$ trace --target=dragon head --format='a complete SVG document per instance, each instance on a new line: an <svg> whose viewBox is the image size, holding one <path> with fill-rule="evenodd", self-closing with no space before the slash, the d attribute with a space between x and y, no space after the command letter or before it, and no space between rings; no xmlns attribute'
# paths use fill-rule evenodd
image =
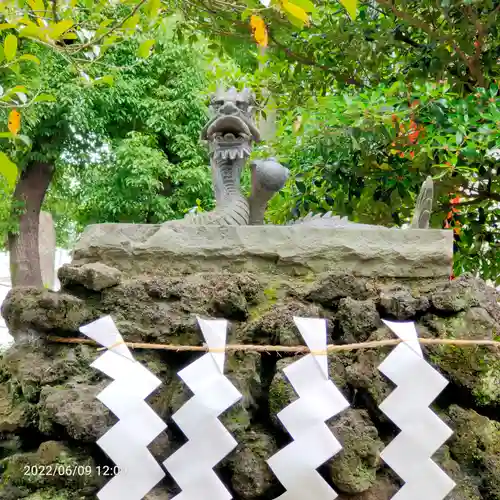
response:
<svg viewBox="0 0 500 500"><path fill-rule="evenodd" d="M250 155L252 141L256 142L260 141L260 134L254 123L255 99L252 93L246 88L240 93L233 87L226 91L219 89L212 97L210 103L211 118L202 131L201 138L209 142L210 154L216 159L227 159L246 158Z"/></svg>

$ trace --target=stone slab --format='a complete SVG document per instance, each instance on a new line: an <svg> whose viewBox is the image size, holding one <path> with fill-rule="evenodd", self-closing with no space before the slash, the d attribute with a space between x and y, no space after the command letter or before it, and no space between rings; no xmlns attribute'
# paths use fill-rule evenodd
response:
<svg viewBox="0 0 500 500"><path fill-rule="evenodd" d="M56 276L55 267L56 243L56 234L53 219L51 214L46 212L40 212L39 227L39 248L40 264L42 279L44 286L50 289L54 289Z"/></svg>
<svg viewBox="0 0 500 500"><path fill-rule="evenodd" d="M73 263L101 262L121 270L128 275L146 274L175 275L206 271L211 272L225 270L233 272L246 271L285 274L296 276L326 272L353 272L360 276L422 279L447 277L451 274L453 249L453 232L444 230L419 230L348 228L327 228L300 226L197 226L168 224L154 225L130 224L100 224L87 226L73 252Z"/></svg>

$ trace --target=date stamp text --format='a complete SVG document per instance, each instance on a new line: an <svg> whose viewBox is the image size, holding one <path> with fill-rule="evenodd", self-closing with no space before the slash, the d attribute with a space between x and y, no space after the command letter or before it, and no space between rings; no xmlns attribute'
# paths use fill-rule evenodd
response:
<svg viewBox="0 0 500 500"><path fill-rule="evenodd" d="M89 476L93 475L110 476L116 476L120 471L119 467L115 466L97 466L93 467L89 465L74 465L53 464L49 465L25 465L23 472L25 476Z"/></svg>

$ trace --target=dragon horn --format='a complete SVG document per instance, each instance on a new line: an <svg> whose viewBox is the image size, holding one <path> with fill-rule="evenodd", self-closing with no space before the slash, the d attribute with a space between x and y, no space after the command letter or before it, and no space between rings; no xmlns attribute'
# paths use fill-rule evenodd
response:
<svg viewBox="0 0 500 500"><path fill-rule="evenodd" d="M413 229L428 229L430 217L431 217L434 193L434 187L432 178L429 175L422 185L420 192L417 199L413 219L410 227Z"/></svg>

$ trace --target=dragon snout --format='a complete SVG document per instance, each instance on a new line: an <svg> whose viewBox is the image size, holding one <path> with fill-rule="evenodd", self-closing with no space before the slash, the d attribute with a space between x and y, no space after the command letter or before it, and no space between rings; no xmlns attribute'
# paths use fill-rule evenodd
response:
<svg viewBox="0 0 500 500"><path fill-rule="evenodd" d="M229 115L234 115L239 113L239 109L238 108L234 103L230 102L227 102L219 108L219 112L222 114Z"/></svg>

